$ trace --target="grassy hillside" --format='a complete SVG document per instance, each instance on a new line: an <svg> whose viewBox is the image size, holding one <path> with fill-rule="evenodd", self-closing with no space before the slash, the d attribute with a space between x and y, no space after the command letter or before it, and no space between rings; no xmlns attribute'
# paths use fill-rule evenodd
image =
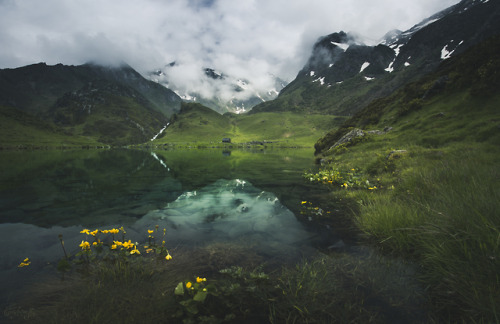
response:
<svg viewBox="0 0 500 324"><path fill-rule="evenodd" d="M104 145L93 138L81 136L74 136L55 126L30 115L22 112L14 108L0 106L0 147L34 147L75 146L100 146Z"/></svg>
<svg viewBox="0 0 500 324"><path fill-rule="evenodd" d="M212 110L199 104L183 104L180 113L173 118L171 124L161 136L153 143L159 145L169 143L181 144L194 143L201 145L220 144L223 138L230 138L232 143L267 142L273 142L277 144L289 145L312 146L317 138L325 134L327 130L340 124L344 119L340 117L316 114L307 115L290 112L284 112L234 115L230 114L220 115Z"/></svg>
<svg viewBox="0 0 500 324"><path fill-rule="evenodd" d="M154 82L145 79L129 66L125 65L118 67L107 67L91 64L87 64L76 66L66 66L61 64L50 66L44 63L40 63L13 69L0 69L0 104L16 108L35 115L46 112L50 108L64 95L81 89L87 86L106 83L110 83L129 88L139 93L148 101L152 108L166 116L170 116L179 109L181 99L172 91Z"/></svg>
<svg viewBox="0 0 500 324"><path fill-rule="evenodd" d="M498 167L500 163L500 92L500 60L497 54L500 49L500 38L495 38L443 63L436 72L386 98L378 100L317 142L316 149L324 163L320 172L305 175L309 180L329 186L334 194L350 202L354 217L369 241L389 253L415 260L420 266L419 277L430 293L436 317L445 322L498 322L500 311L500 280L498 276L500 272L500 176ZM340 138L354 128L363 129L366 135L341 145L333 146ZM376 132L385 129L389 132Z"/></svg>

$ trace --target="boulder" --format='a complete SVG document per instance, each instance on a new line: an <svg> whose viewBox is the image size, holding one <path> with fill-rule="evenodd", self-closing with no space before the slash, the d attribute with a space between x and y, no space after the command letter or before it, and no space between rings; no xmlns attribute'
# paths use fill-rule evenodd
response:
<svg viewBox="0 0 500 324"><path fill-rule="evenodd" d="M361 129L355 128L350 131L343 136L332 146L331 146L329 150L331 150L341 145L346 144L351 142L355 139L357 138L364 137L365 136L365 132Z"/></svg>

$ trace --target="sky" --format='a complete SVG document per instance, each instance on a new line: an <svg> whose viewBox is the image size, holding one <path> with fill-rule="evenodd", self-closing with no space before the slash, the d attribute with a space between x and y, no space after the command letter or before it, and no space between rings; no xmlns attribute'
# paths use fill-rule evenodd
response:
<svg viewBox="0 0 500 324"><path fill-rule="evenodd" d="M375 44L385 33L393 29L405 30L437 12L459 2L456 0L214 0L0 0L0 68L13 68L35 63L77 65L92 61L103 64L117 64L125 62L144 75L150 71L162 69L170 62L176 62L175 68L170 69L169 80L179 85L195 88L205 86L200 80L203 68L209 67L228 75L246 79L258 88L271 87L269 75L275 75L291 82L306 62L315 41L322 36L341 31L355 33Z"/></svg>

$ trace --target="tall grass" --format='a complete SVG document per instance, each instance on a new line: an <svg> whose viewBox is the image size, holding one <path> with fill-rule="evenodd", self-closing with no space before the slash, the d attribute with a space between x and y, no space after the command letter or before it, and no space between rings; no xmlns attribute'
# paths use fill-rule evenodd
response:
<svg viewBox="0 0 500 324"><path fill-rule="evenodd" d="M363 230L374 237L387 248L403 253L413 253L420 261L423 268L421 277L429 286L438 308L449 314L457 314L470 320L491 322L500 320L500 174L498 168L498 160L492 152L472 150L464 150L439 162L418 160L420 166L402 174L402 183L392 194L375 198L363 204L357 220Z"/></svg>

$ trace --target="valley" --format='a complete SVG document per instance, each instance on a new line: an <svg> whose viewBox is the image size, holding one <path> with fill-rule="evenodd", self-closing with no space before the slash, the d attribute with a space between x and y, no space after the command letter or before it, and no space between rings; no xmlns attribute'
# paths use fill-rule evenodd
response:
<svg viewBox="0 0 500 324"><path fill-rule="evenodd" d="M274 99L257 104L249 111L239 114L223 111L228 103L186 100L168 88L167 75L158 73L149 80L125 64L107 67L90 64L75 66L36 64L15 69L0 70L0 147L9 159L4 161L20 180L24 171L13 162L24 160L20 149L72 148L74 153L66 155L54 149L62 167L46 167L55 159L50 153L39 158L44 164L27 169L31 175L48 168L59 193L74 185L92 198L78 197L79 207L101 216L101 207L91 205L108 187L107 177L126 184L112 200L125 196L127 208L103 207L117 227L121 218L136 227L128 233L138 238L146 226L149 234L162 235L154 223L188 234L176 236L178 268L149 263L148 273L134 268L127 284L141 286L143 282L176 291L168 296L168 310L155 314L162 304L151 299L150 292L140 287L121 292L133 300L136 292L146 300L132 313L136 320L146 308L152 322L176 309L175 322L254 320L275 322L498 323L500 311L500 204L500 1L463 0L404 31L390 31L378 44L366 45L355 35L340 31L318 38L305 65ZM258 202L265 214L294 215L292 229L306 228L291 248L265 259L284 233L277 229L258 232L258 227L276 220L272 216L259 222L243 218L254 207L248 201ZM89 300L100 296L93 310L105 310L119 294L106 288L123 279L118 274L121 263L107 272L105 259L98 259L91 276L96 279L84 296ZM252 238L252 246L229 240L208 246L188 245L186 237L200 237L219 229L225 239L246 226L257 229L244 234ZM49 195L38 202L19 209L5 203L15 220L45 212L60 204L71 211L71 194L63 202ZM76 311L85 320L89 312L77 310L68 302L58 301L59 313L66 321ZM16 179L14 189L35 195L46 182L40 181L26 186ZM101 218L87 218L80 212L87 226L106 226ZM200 277L203 270L216 279L208 286ZM247 221L244 226L225 222L239 217ZM163 245L155 247L164 260L168 251ZM302 261L286 259L298 251L302 253ZM186 267L198 285L184 279ZM62 181L66 169L76 180ZM79 148L111 148L81 153ZM65 221L75 227L81 219L69 219ZM277 267L272 259L280 257L285 261ZM207 69L215 80L223 75ZM97 194L92 191L97 182L102 188ZM119 320L111 315L102 315L101 319ZM225 215L227 209L235 212L238 217ZM42 318L50 313L41 305ZM139 187L131 180L137 172ZM258 246L269 238L269 247ZM156 289L155 295L164 297L165 293ZM134 199L147 201L146 208ZM161 275L168 270L173 279ZM238 111L233 101L230 110ZM190 295L190 286L198 291Z"/></svg>

